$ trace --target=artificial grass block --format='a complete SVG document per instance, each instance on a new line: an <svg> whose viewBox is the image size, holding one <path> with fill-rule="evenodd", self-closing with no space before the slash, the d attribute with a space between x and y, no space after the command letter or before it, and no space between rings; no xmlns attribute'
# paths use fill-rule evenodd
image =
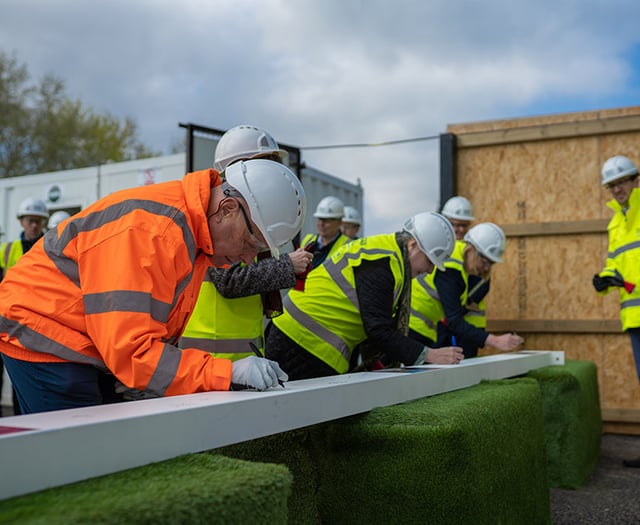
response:
<svg viewBox="0 0 640 525"><path fill-rule="evenodd" d="M285 464L293 476L292 493L288 501L288 523L292 525L316 525L321 523L316 497L317 487L317 469L311 454L309 443L311 428L304 428L225 447L214 450L218 453L243 460ZM317 432L323 426L314 427Z"/></svg>
<svg viewBox="0 0 640 525"><path fill-rule="evenodd" d="M318 444L319 492L322 521L328 523L418 523L441 524L551 523L547 477L541 391L534 379L523 379L484 382L476 386L407 403L373 410L368 414L329 424L323 443Z"/></svg>
<svg viewBox="0 0 640 525"><path fill-rule="evenodd" d="M551 487L576 489L583 487L597 464L600 452L602 425L596 365L592 361L567 360L563 366L550 366L529 372L527 376L536 379L539 383L543 398L545 433L546 433L549 482Z"/></svg>
<svg viewBox="0 0 640 525"><path fill-rule="evenodd" d="M65 524L192 524L196 523L217 524L278 524L287 522L287 500L291 487L291 476L285 467L279 465L251 463L218 455L205 453L187 455L161 462L0 502L0 523L39 524L48 525Z"/></svg>

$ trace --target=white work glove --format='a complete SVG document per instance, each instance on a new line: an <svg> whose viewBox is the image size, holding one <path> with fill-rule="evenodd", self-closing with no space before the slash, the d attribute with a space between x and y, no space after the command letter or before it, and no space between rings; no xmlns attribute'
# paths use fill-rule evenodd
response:
<svg viewBox="0 0 640 525"><path fill-rule="evenodd" d="M276 386L280 383L288 380L288 376L279 366L277 362L255 356L250 356L232 363L232 374L231 381L232 385L240 385L247 388L253 388L259 390L264 390Z"/></svg>

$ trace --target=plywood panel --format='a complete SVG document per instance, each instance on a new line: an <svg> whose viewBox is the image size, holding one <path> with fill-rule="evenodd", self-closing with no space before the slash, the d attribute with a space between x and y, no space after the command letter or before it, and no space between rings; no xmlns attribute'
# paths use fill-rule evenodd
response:
<svg viewBox="0 0 640 525"><path fill-rule="evenodd" d="M590 137L571 140L541 142L467 149L460 150L457 157L457 192L471 200L478 220L507 223L572 221L599 218L608 212L602 206L608 195L600 195L600 163L597 138Z"/></svg>
<svg viewBox="0 0 640 525"><path fill-rule="evenodd" d="M640 115L640 106L631 106L629 107L591 111L567 113L562 113L530 117L511 119L502 119L469 123L450 124L446 127L448 132L457 134L508 129L557 124L571 122L578 122L627 116Z"/></svg>

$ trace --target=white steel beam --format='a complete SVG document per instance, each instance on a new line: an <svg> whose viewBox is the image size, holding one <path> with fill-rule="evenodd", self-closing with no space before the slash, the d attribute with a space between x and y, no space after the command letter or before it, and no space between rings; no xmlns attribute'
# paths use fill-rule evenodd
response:
<svg viewBox="0 0 640 525"><path fill-rule="evenodd" d="M199 452L369 411L373 409L472 386L483 380L513 377L537 368L564 363L564 352L542 351L523 351L470 359L458 365L412 367L412 372L368 372L289 382L284 389L278 388L263 392L250 391L212 392L9 417L0 419L0 500L176 457L183 454Z"/></svg>

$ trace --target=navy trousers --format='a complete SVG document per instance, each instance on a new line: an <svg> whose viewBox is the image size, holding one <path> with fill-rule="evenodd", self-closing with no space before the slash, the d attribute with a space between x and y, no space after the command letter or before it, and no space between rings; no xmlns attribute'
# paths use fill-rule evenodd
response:
<svg viewBox="0 0 640 525"><path fill-rule="evenodd" d="M115 392L115 377L89 365L74 363L36 363L18 360L2 355L5 367L14 387L22 413L25 414L98 405L123 401L122 396Z"/></svg>

